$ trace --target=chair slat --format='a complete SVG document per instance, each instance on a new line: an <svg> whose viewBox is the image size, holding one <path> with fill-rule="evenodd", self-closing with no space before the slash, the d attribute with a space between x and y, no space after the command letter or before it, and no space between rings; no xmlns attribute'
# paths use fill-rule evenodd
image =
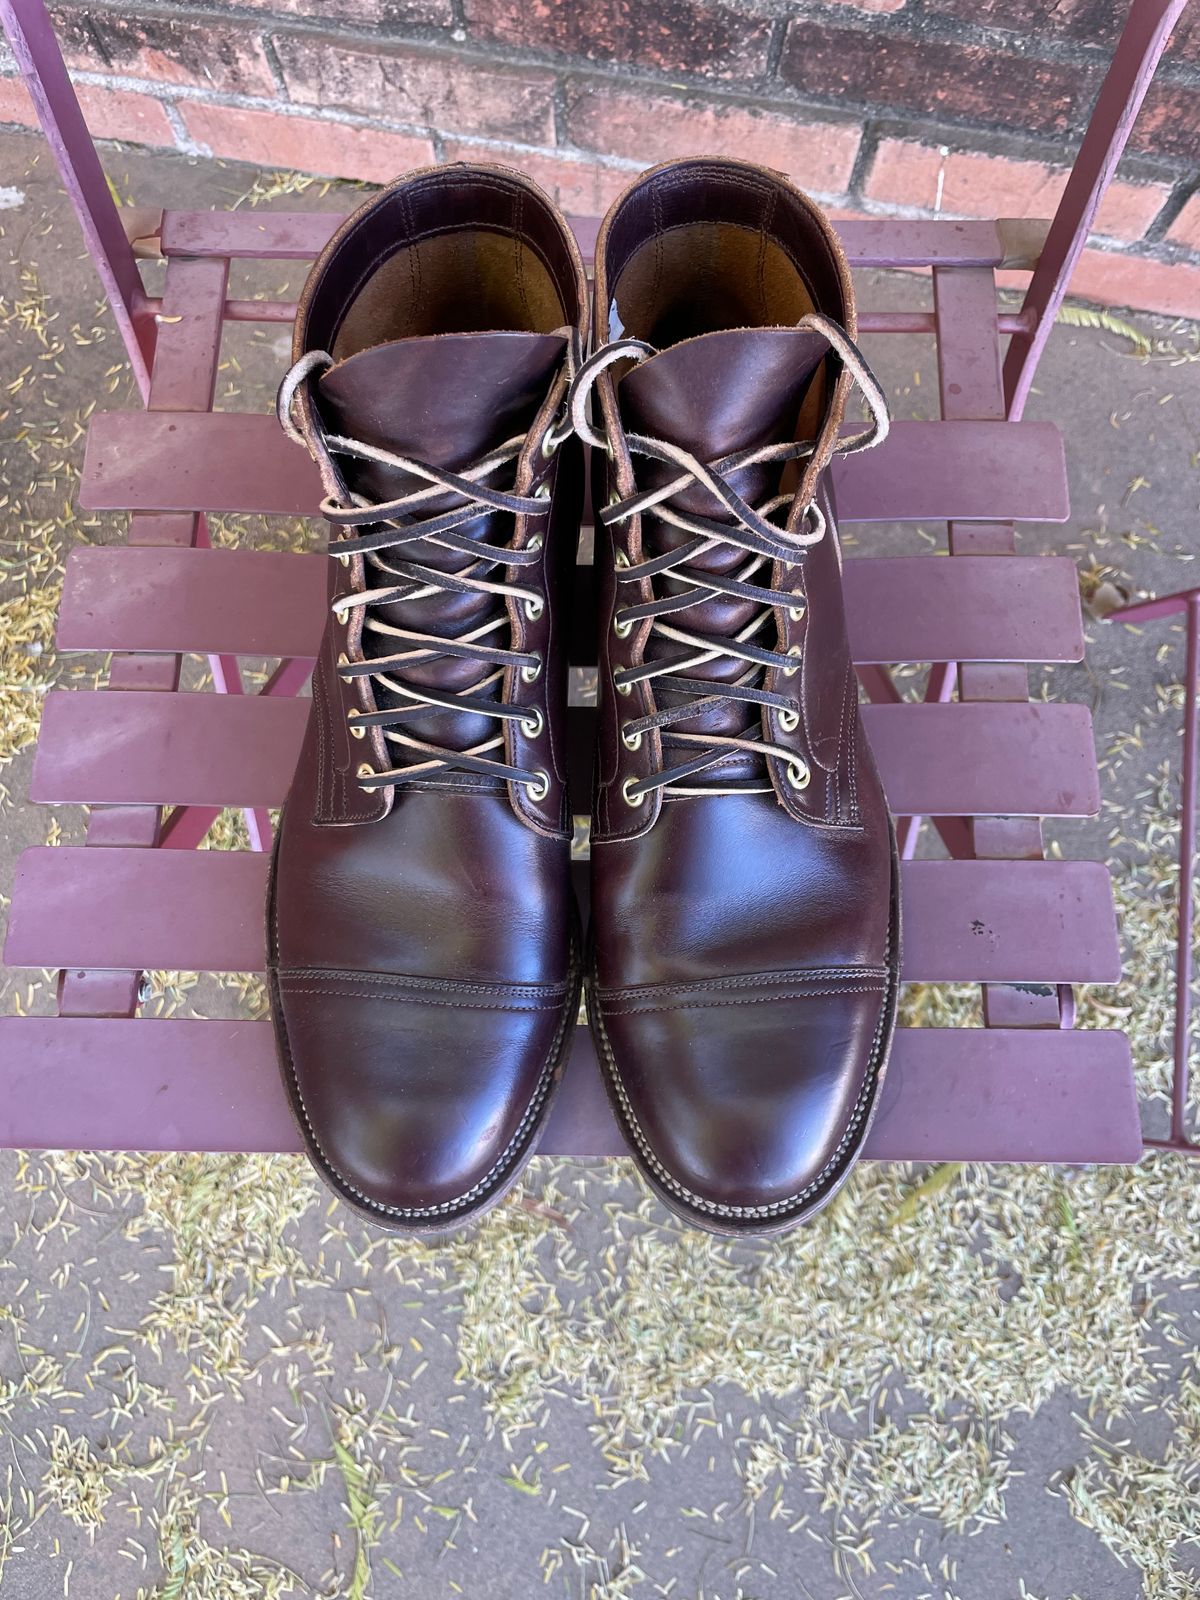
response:
<svg viewBox="0 0 1200 1600"><path fill-rule="evenodd" d="M295 767L308 709L307 701L244 696L69 690L47 695L30 789L31 798L39 803L273 806L281 804ZM1095 815L1100 803L1090 717L1083 706L1040 704L912 704L864 706L863 715L893 811L903 815ZM568 714L577 724L594 720L594 709L574 706Z"/></svg>
<svg viewBox="0 0 1200 1600"><path fill-rule="evenodd" d="M219 256L237 259L311 259L319 253L343 219L340 214L321 212L165 211L160 236L164 255ZM912 221L884 219L845 220L836 225L852 266L996 266L1015 265L1010 244L995 221ZM585 253L590 255L595 243L598 218L570 217L570 222Z"/></svg>
<svg viewBox="0 0 1200 1600"><path fill-rule="evenodd" d="M248 1021L40 1018L0 1020L0 1146L30 1148L294 1152L301 1145L279 1078L269 1023ZM1121 1034L1094 1031L947 1029L900 1029L895 1036L888 1073L865 1153L872 1159L933 1161L1064 1162L1135 1162L1142 1150L1128 1043ZM579 1029L563 1087L541 1146L542 1153L603 1156L627 1153L603 1096L589 1038Z"/></svg>
<svg viewBox="0 0 1200 1600"><path fill-rule="evenodd" d="M304 453L284 436L273 417L252 414L106 412L95 415L89 427L79 499L88 510L196 511L294 516L316 514L322 493L316 468ZM1063 521L1069 513L1062 437L1052 424L1036 422L909 422L896 422L886 442L877 449L838 461L833 468L841 521L1014 520Z"/></svg>
<svg viewBox="0 0 1200 1600"><path fill-rule="evenodd" d="M77 548L68 558L57 636L59 649L211 653L309 658L317 652L326 613L326 557L271 552L114 546ZM1083 636L1074 563L1059 557L961 557L951 560L923 557L849 559L845 569L845 597L852 652L860 664L911 661L1076 661L1083 655Z"/></svg>
<svg viewBox="0 0 1200 1600"><path fill-rule="evenodd" d="M260 972L264 961L264 908L268 866L262 854L245 852L34 847L21 856L15 878L5 958L9 964L45 968L89 967ZM1063 982L1114 981L1120 974L1120 961L1108 870L1088 862L922 861L903 864L904 976L907 981L996 981Z"/></svg>

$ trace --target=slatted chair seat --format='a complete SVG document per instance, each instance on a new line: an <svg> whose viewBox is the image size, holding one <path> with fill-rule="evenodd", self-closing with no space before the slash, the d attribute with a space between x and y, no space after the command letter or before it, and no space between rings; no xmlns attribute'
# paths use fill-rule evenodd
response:
<svg viewBox="0 0 1200 1600"><path fill-rule="evenodd" d="M123 330L147 409L94 416L88 434L80 497L86 509L130 512L128 544L76 549L68 559L58 631L59 650L114 652L108 688L49 694L30 787L35 802L91 806L85 845L26 850L15 872L5 961L60 972L59 1015L0 1020L0 1143L25 1146L282 1151L301 1148L275 1067L270 1022L137 1016L142 971L261 972L270 809L283 802L307 716L301 690L322 634L327 557L208 546L206 514L315 516L320 492L314 468L269 417L212 410L223 327L230 322L289 323L293 305L228 296L231 262L312 259L340 219L322 214L129 211L121 221L87 166L91 149L40 5L0 0L15 51L36 96ZM981 985L983 1027L901 1027L866 1156L878 1159L1094 1162L1138 1160L1143 1147L1128 1044L1119 1032L1073 1030L1073 984L1116 981L1120 960L1109 873L1097 863L1043 859L1040 819L1095 816L1101 793L1088 710L1029 699L1029 665L1081 660L1083 640L1076 575L1068 560L1015 554L1014 525L1068 517L1063 441L1052 425L1020 420L1033 366L1180 0L1137 0L1081 156L1054 223L849 221L840 230L853 266L930 268L934 309L862 313L864 332L936 335L942 420L898 423L885 447L836 465L842 523L946 522L947 554L847 558L845 584L851 647L869 703L863 714L901 837L905 982ZM586 1156L621 1153L586 1029L580 1026L542 1151ZM574 810L587 813L595 711L580 703L569 710ZM195 850L223 807L246 812L252 850ZM996 273L1017 268L1034 276L1021 311L998 310ZM925 700L904 700L890 669L900 663L929 667ZM134 253L166 259L162 298L147 297L135 272ZM239 661L280 660L260 694L243 692ZM213 690L181 689L185 660L207 657ZM917 857L923 818L940 834L949 858ZM589 630L582 611L575 626L577 666L587 663ZM586 253L597 224L585 219L575 226Z"/></svg>

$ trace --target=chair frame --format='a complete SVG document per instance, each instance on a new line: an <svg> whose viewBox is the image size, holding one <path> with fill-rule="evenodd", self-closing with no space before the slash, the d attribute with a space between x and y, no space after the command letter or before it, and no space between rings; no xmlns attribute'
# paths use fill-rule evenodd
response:
<svg viewBox="0 0 1200 1600"><path fill-rule="evenodd" d="M840 228L853 265L931 269L933 311L862 311L860 332L936 335L943 422L897 424L892 455L860 458L838 487L847 521L891 520L889 496L900 486L908 519L947 521L952 592L967 592L999 556L1019 593L998 621L1024 641L1041 626L1056 642L1036 657L1027 641L932 662L923 706L904 706L888 663L930 656L855 650L872 739L886 767L889 742L922 740L956 699L954 747L932 736L942 793L916 780L910 751L897 832L916 919L910 979L982 982L984 1030L902 1029L892 1083L903 1083L905 1115L881 1116L867 1154L885 1159L1136 1159L1142 1148L1124 1039L1090 1031L1069 1042L1076 981L1112 981L1120 970L1105 871L1085 863L1044 862L1040 817L1057 809L1004 789L1002 765L1034 737L1027 661L1077 659L1083 647L1059 609L1037 610L1071 564L1015 555L1014 520L1065 519L1065 478L1056 429L1022 420L1036 367L1182 0L1134 0L1056 214L1049 222L851 221ZM70 769L69 718L93 715L95 698L77 690L49 696L31 797L92 803L83 849L28 852L22 859L6 956L12 964L59 966L58 1017L6 1019L0 1069L24 1086L47 1079L23 1111L0 1109L0 1143L112 1145L147 1137L153 1106L124 1130L87 1085L88 1052L122 1056L146 1093L169 1024L136 1022L147 929L118 949L99 935L97 894L147 896L151 861L158 892L187 895L198 878L183 858L201 843L226 799L163 794L146 763L158 721L168 735L181 702L226 701L219 727L243 726L264 739L263 773L243 802L252 851L218 869L227 884L188 940L174 939L144 910L167 949L192 956L215 949L218 910L252 900L253 854L269 850L274 776L304 717L296 696L311 671L313 644L272 622L259 650L238 639L192 639L178 617L173 637L97 638L81 623L83 588L115 570L112 550L72 553L58 647L117 649L101 702L117 728L139 720L140 773ZM204 575L216 572L206 511L313 512L316 482L253 417L238 420L248 439L240 468L237 440L212 411L222 328L227 322L291 323L294 304L229 297L229 262L242 258L312 258L339 219L325 214L193 213L117 207L82 115L42 0L0 0L0 16L120 330L146 412L97 416L90 431L81 498L90 508L130 510L129 560L200 574L186 553L208 551ZM187 1076L213 1053L174 1024L171 1127L152 1136L165 1148L296 1148L273 1083L263 1081L261 1024L198 1024L224 1030L216 1112ZM594 1071L572 1070L543 1148L587 1156L620 1150ZM1009 906L1039 870L1077 920L1078 960L1055 947L1053 982L1034 977L1040 944ZM1003 932L994 961L943 931L968 886ZM927 453L918 430L935 428L980 469L921 493ZM983 765L994 753L995 800L1011 807L959 815L945 797L971 788L958 769ZM227 505L210 484L178 486L181 438L195 436L199 478L221 461ZM1189 598L1190 765L1184 793L1195 805L1196 597ZM323 558L285 557L299 605L323 592ZM1022 1125L1032 1093L1073 1100L1044 1138ZM208 656L215 696L178 696L182 660L192 651ZM1186 1148L1186 1020L1176 1068L1171 1148ZM281 664L257 696L245 695L237 654L277 656ZM228 930L215 970L254 970L252 939ZM995 272L1013 269L1031 274L1020 310L999 311ZM1079 762L1060 813L1083 814L1098 801ZM92 901L66 936L53 910L68 905L81 873ZM940 833L951 863L915 860L924 818ZM152 256L168 262L163 295L148 295L137 263ZM885 561L847 563L871 616L870 589ZM1080 718L1058 717L1049 744L1079 750ZM586 767L588 719L575 713L577 762ZM595 220L574 222L585 250L595 241ZM204 967L204 960L161 960L154 965ZM1023 479L1013 461L1029 454L1033 463ZM581 1030L573 1060L590 1054Z"/></svg>

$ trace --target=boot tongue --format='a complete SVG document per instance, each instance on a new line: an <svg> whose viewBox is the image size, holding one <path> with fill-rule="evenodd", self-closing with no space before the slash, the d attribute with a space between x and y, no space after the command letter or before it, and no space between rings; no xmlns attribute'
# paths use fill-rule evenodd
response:
<svg viewBox="0 0 1200 1600"><path fill-rule="evenodd" d="M617 398L625 430L677 444L708 465L736 451L817 435L824 409L820 395L806 408L805 394L829 346L822 335L789 327L719 331L682 342L635 366L618 382ZM748 625L760 608L751 603L718 597L672 616L669 621L698 635L728 640ZM686 732L755 733L760 720L756 707L725 701L673 726ZM771 462L724 475L738 493L754 507L778 494L782 465ZM760 781L766 773L762 759L732 751L723 760L720 776L695 775L688 783ZM643 516L643 542L647 558L687 543L690 536L650 515ZM730 576L742 571L752 558L735 546L719 546L692 561L691 567ZM672 507L713 520L733 522L707 491L691 484L672 498ZM748 664L735 658L720 658L686 670L686 676L733 683L745 675ZM639 488L653 488L678 476L678 469L635 454L634 468ZM649 661L679 656L685 646L652 633L645 652ZM657 595L681 593L687 586L667 574L652 580ZM753 641L769 648L776 644L773 627L768 623ZM667 758L668 765L697 752L695 746L680 745ZM770 584L770 563L763 563L748 581ZM679 703L676 695L666 690L663 708ZM762 671L746 681L760 687Z"/></svg>
<svg viewBox="0 0 1200 1600"><path fill-rule="evenodd" d="M503 331L410 338L370 347L346 358L324 374L315 394L326 431L454 471L466 470L492 449L529 429L567 352L565 333L544 334ZM365 657L387 656L403 648L406 642L366 625L371 620L440 637L458 637L505 613L503 600L487 593L438 592L421 598L370 607L361 638ZM390 675L412 687L498 700L501 684L494 666L444 655L404 667ZM473 713L418 709L393 729L430 744L462 750L497 736L501 722ZM342 456L337 459L348 488L374 501L389 500L427 486L427 480L394 467ZM462 571L467 563L460 553L423 543L383 551L366 565L368 587L381 588L405 580L393 570L406 561L443 571ZM455 534L496 544L509 540L514 522L508 513L485 511L455 530ZM403 709L413 703L375 680L376 699L381 708ZM434 515L456 503L456 496L440 495L421 506L420 516ZM515 463L500 468L488 481L495 488L512 489ZM396 766L420 757L395 744L391 749ZM497 627L480 641L508 645L505 628ZM502 568L485 568L477 576L502 579Z"/></svg>

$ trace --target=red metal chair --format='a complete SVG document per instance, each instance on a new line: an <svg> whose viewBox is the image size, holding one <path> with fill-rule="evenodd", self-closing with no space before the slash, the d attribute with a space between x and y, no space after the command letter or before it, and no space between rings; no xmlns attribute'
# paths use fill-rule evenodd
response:
<svg viewBox="0 0 1200 1600"><path fill-rule="evenodd" d="M89 430L80 498L86 508L131 512L127 545L71 552L57 633L59 649L115 651L107 689L56 691L47 698L31 788L34 801L91 805L85 846L27 850L16 872L5 961L61 971L57 1016L0 1021L0 1143L33 1147L294 1151L299 1143L278 1082L268 1022L137 1017L142 970L260 971L269 810L284 798L306 715L300 690L323 628L325 557L209 547L206 513L312 514L320 496L315 474L270 418L211 410L223 328L228 321L291 322L293 306L227 296L231 260L312 258L338 221L331 215L120 211L112 201L40 0L0 0L2 18L121 329L146 410L96 415ZM1073 1031L1073 983L1115 981L1121 969L1108 871L1097 863L1043 860L1041 817L1094 815L1100 791L1088 710L1029 700L1028 663L1078 661L1084 646L1074 566L1068 560L1015 555L1014 523L1068 517L1063 445L1054 426L1020 420L1037 361L1181 0L1136 0L1061 204L1052 222L850 221L840 230L854 265L932 267L934 311L863 313L863 331L936 335L943 421L898 423L887 446L843 465L837 490L845 522L946 521L950 556L848 560L846 584L853 651L868 698L867 727L902 834L907 981L982 984L984 1028L901 1028L867 1156L884 1159L1102 1162L1138 1160L1143 1147L1128 1044L1119 1032ZM582 1027L542 1151L603 1156L621 1151ZM251 851L196 851L219 808L245 809ZM924 703L903 703L888 668L897 661L932 664ZM573 707L579 810L587 811L591 712ZM1015 268L1033 275L1020 311L998 312L995 272ZM267 656L281 663L260 695L243 693L237 658ZM216 693L180 692L181 663L191 653L209 657ZM136 259L151 253L167 260L161 300L144 292ZM914 859L923 817L939 831L950 859ZM586 248L595 223L577 223Z"/></svg>

